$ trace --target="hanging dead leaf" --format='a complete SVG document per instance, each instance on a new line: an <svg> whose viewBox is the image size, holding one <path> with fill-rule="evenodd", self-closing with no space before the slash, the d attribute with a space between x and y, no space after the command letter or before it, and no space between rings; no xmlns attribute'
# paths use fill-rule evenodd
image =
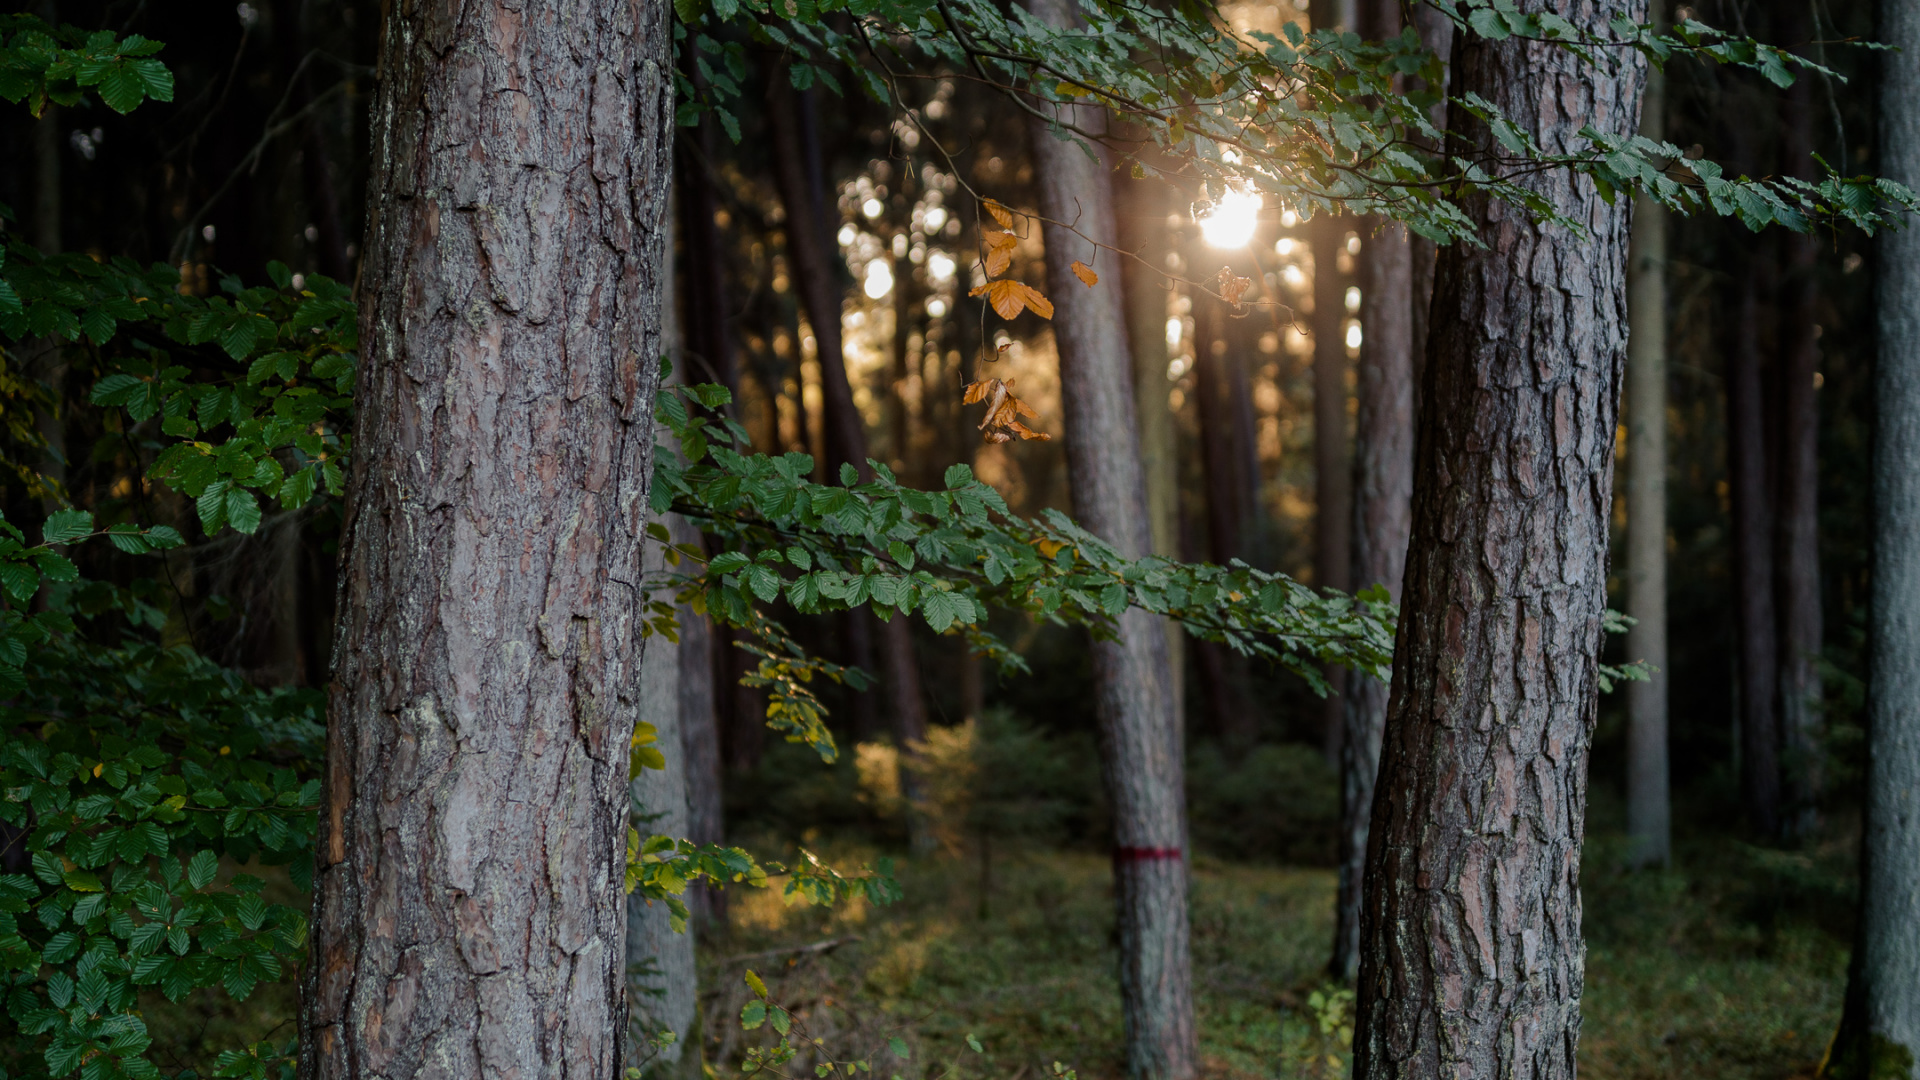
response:
<svg viewBox="0 0 1920 1080"><path fill-rule="evenodd" d="M1241 306L1241 298L1252 286L1252 279L1234 275L1230 268L1223 266L1216 276L1219 283L1222 298L1237 309Z"/></svg>
<svg viewBox="0 0 1920 1080"><path fill-rule="evenodd" d="M1028 417L1038 419L1040 415L1024 402L1016 398L1013 401L1019 413Z"/></svg>
<svg viewBox="0 0 1920 1080"><path fill-rule="evenodd" d="M1075 260L1071 265L1072 272L1089 288L1096 285L1099 279L1097 273L1089 266L1083 262Z"/></svg>
<svg viewBox="0 0 1920 1080"><path fill-rule="evenodd" d="M963 404L973 404L985 399L992 388L999 380L988 379L968 384L965 388L963 399Z"/></svg>
<svg viewBox="0 0 1920 1080"><path fill-rule="evenodd" d="M995 312L1010 322L1024 310L1030 309L1043 318L1052 319L1053 305L1042 293L1025 283L1009 279L987 282L970 290L969 296L986 296Z"/></svg>
<svg viewBox="0 0 1920 1080"><path fill-rule="evenodd" d="M1010 232L987 230L982 232L982 243L988 248L983 262L986 273L989 277L996 277L1009 268L1014 250L1019 238Z"/></svg>
<svg viewBox="0 0 1920 1080"><path fill-rule="evenodd" d="M988 199L983 202L984 207L991 216L1005 229L1012 230L1014 223L1014 219L1012 213L998 201L992 199Z"/></svg>
<svg viewBox="0 0 1920 1080"><path fill-rule="evenodd" d="M1003 406L1008 396L1007 385L999 379L986 380L990 385L977 397L968 397L968 403L983 399L988 401L987 413L978 427L983 430L997 425L994 418Z"/></svg>
<svg viewBox="0 0 1920 1080"><path fill-rule="evenodd" d="M1051 441L1051 435L1043 432L1035 432L1016 421L1006 425L1007 429L1017 434L1024 440L1034 440Z"/></svg>
<svg viewBox="0 0 1920 1080"><path fill-rule="evenodd" d="M1004 359L1007 353L1013 346L1012 341L999 345L993 355L984 358L990 362Z"/></svg>
<svg viewBox="0 0 1920 1080"><path fill-rule="evenodd" d="M1005 432L997 430L985 433L983 439L986 443L993 444L1002 444L1011 440L1011 436Z"/></svg>

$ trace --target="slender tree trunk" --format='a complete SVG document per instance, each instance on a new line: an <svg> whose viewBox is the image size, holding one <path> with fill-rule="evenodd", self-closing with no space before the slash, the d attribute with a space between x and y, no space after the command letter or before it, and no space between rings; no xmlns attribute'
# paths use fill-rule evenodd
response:
<svg viewBox="0 0 1920 1080"><path fill-rule="evenodd" d="M1171 559L1179 559L1179 524L1178 449L1167 376L1170 359L1166 337L1168 280L1149 266L1128 258L1103 262L1105 276L1118 275L1124 287L1128 334L1133 361L1133 381L1142 467L1145 480L1153 553ZM1157 266L1168 252L1166 217L1170 207L1165 184L1155 180L1136 180L1116 172L1113 181L1120 247ZM1178 623L1166 622L1169 649L1170 701L1183 730L1185 713L1184 677L1186 638Z"/></svg>
<svg viewBox="0 0 1920 1080"><path fill-rule="evenodd" d="M1169 697L1171 683L1165 629L1160 621L1136 609L1120 617L1117 641L1090 643L1105 779L1114 821L1114 859L1122 1000L1128 1074L1136 1078L1190 1080L1197 1072L1197 1046L1191 982L1182 736ZM1127 556L1139 558L1151 550L1151 534L1135 419L1132 368L1119 280L1107 279L1089 289L1069 269L1073 260L1092 261L1096 248L1066 229L1048 225L1044 234L1054 333L1060 359L1061 394L1073 511L1083 525ZM1105 159L1095 161L1076 143L1057 139L1044 123L1034 122L1029 128L1042 214L1056 221L1077 221L1083 234L1109 246L1117 240ZM1065 0L1031 0L1030 11L1057 28L1071 25L1075 17ZM1080 107L1074 120L1083 127L1105 123L1098 109Z"/></svg>
<svg viewBox="0 0 1920 1080"><path fill-rule="evenodd" d="M1430 311L1437 257L1437 246L1433 241L1411 234L1408 240L1411 251L1411 285L1414 303L1411 333L1414 383L1416 391L1415 409L1418 409L1418 391L1426 357L1430 323ZM1425 45L1450 65L1454 38L1454 25L1445 14L1431 4L1420 4L1413 9L1413 22ZM1429 115L1436 127L1444 132L1448 123L1449 113L1446 96L1429 108ZM1447 89L1444 74L1442 85L1436 88L1443 92Z"/></svg>
<svg viewBox="0 0 1920 1080"><path fill-rule="evenodd" d="M706 119L681 139L676 158L679 167L678 204L682 214L681 232L684 249L686 348L682 352L685 382L719 382L739 400L739 382L735 361L736 345L731 320L733 309L728 284L726 246L716 216L719 208L711 169L717 145L711 119Z"/></svg>
<svg viewBox="0 0 1920 1080"><path fill-rule="evenodd" d="M769 102L776 179L785 213L788 248L797 289L814 337L821 381L823 445L828 482L838 482L842 465L852 465L863 479L870 479L866 433L853 398L844 358L838 280L823 218L825 201L813 160L817 153L800 138L814 129L806 100L786 92L784 72L777 72L770 85ZM851 611L841 619L848 664L870 671L874 670L873 617L865 611ZM902 652L883 627L881 634L882 676L891 688L918 683L918 674L894 666L911 658L911 651ZM853 719L855 731L877 731L871 700L856 694ZM913 726L911 717L895 712L895 730ZM918 783L910 774L903 772L903 783ZM918 727L924 732L924 712Z"/></svg>
<svg viewBox="0 0 1920 1080"><path fill-rule="evenodd" d="M376 102L355 446L341 545L345 562L317 849L310 965L302 1005L302 1074L315 1077L614 1076L623 1060L626 1026L624 849L628 817L627 751L641 669L639 577L651 457L673 108L668 5L576 1L560 6L388 7Z"/></svg>
<svg viewBox="0 0 1920 1080"><path fill-rule="evenodd" d="M1220 566L1247 554L1246 481L1242 469L1243 457L1236 451L1228 347L1224 332L1225 315L1220 301L1198 296L1195 308L1195 388L1198 408L1209 539L1208 558ZM1238 751L1250 748L1257 738L1258 724L1243 689L1243 667L1224 645L1205 641L1195 643L1197 666L1214 735Z"/></svg>
<svg viewBox="0 0 1920 1080"><path fill-rule="evenodd" d="M1869 622L1868 745L1860 911L1843 1020L1824 1075L1842 1080L1920 1080L1920 887L1920 473L1912 467L1920 458L1920 236L1909 229L1887 231L1877 238L1875 296L1878 337L1875 373L1875 440L1873 456L1873 560ZM1879 96L1879 174L1910 186L1920 182L1920 10L1910 5L1882 4L1875 39L1897 49L1881 55Z"/></svg>
<svg viewBox="0 0 1920 1080"><path fill-rule="evenodd" d="M693 935L673 931L667 907L630 894L627 906L625 966L629 1010L625 1064L657 1075L694 1078L699 1076L698 999ZM666 768L644 770L629 783L635 827L641 835L690 836L692 819L680 682L683 670L678 646L657 636L648 640L642 655L636 720L654 726ZM661 545L650 539L645 546L643 566L647 575L658 578L667 570ZM654 1053L647 1040L665 1030L674 1033L675 1040Z"/></svg>
<svg viewBox="0 0 1920 1080"><path fill-rule="evenodd" d="M1818 396L1815 382L1819 361L1816 264L1820 239L1812 234L1786 234L1779 337L1781 422L1775 557L1779 627L1778 649L1779 711L1789 810L1783 824L1795 835L1805 835L1818 823L1817 804L1822 789L1821 686L1818 664L1823 639L1818 555ZM1813 80L1800 78L1787 92L1782 145L1783 171L1805 180L1813 180ZM1806 41L1811 35L1805 4L1787 3L1785 32L1788 41Z"/></svg>
<svg viewBox="0 0 1920 1080"><path fill-rule="evenodd" d="M1314 574L1316 587L1346 590L1350 587L1352 475L1348 447L1347 384L1348 358L1344 339L1346 278L1337 271L1347 229L1345 220L1322 214L1309 225L1314 264L1312 329L1313 333L1314 456L1316 504ZM1322 704L1323 753L1337 769L1345 731L1347 670L1330 664L1322 670L1333 690Z"/></svg>
<svg viewBox="0 0 1920 1080"><path fill-rule="evenodd" d="M1609 206L1588 181L1552 172L1521 180L1590 231L1579 238L1474 195L1462 201L1486 245L1452 244L1440 256L1420 428L1404 603L1368 851L1353 1069L1359 1078L1574 1077L1584 956L1578 876L1605 589L1614 438L1625 348L1627 203ZM1635 130L1644 64L1635 53L1614 54L1597 67L1552 44L1471 38L1456 48L1455 92L1481 94L1546 146L1569 145L1583 123L1622 135ZM1615 13L1558 0L1541 6L1594 33ZM1462 119L1454 153L1492 139L1484 125ZM1640 21L1646 7L1630 5L1623 15Z"/></svg>
<svg viewBox="0 0 1920 1080"><path fill-rule="evenodd" d="M1648 663L1654 669L1651 681L1627 684L1628 724L1627 810L1630 866L1667 865L1670 860L1666 582L1667 534L1666 507L1666 210L1655 201L1641 195L1635 198L1628 269L1629 306L1627 498L1627 613L1637 620L1626 641L1630 658ZM1650 70L1642 107L1641 134L1663 142L1664 77Z"/></svg>
<svg viewBox="0 0 1920 1080"><path fill-rule="evenodd" d="M714 678L715 627L704 617L684 608L680 615L678 694L689 809L686 837L699 844L716 844L724 842L723 800L718 696ZM698 929L725 923L725 892L699 885L689 891L689 902ZM703 537L683 518L673 517L668 522L673 542L701 545Z"/></svg>
<svg viewBox="0 0 1920 1080"><path fill-rule="evenodd" d="M1352 496L1351 565L1353 587L1384 585L1397 603L1400 596L1410 528L1415 409L1413 340L1418 302L1414 291L1413 252L1405 226L1387 222L1362 250L1360 264L1362 342L1357 370ZM1359 971L1359 916L1374 785L1390 689L1378 680L1350 673L1343 705L1344 730L1338 743L1342 802L1335 940L1328 972L1335 978L1350 983ZM1401 10L1396 0L1374 0L1359 10L1360 33L1371 41L1396 36L1401 32Z"/></svg>
<svg viewBox="0 0 1920 1080"><path fill-rule="evenodd" d="M1764 260L1750 259L1738 273L1738 291L1731 315L1730 343L1725 366L1727 403L1729 488L1732 517L1742 793L1750 824L1763 836L1774 836L1780 828L1775 616L1773 585L1773 508L1765 442L1765 400L1759 335Z"/></svg>

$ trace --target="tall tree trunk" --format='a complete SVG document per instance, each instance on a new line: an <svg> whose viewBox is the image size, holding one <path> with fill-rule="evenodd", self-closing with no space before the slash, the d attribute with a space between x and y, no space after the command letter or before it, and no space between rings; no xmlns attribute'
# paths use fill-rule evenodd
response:
<svg viewBox="0 0 1920 1080"><path fill-rule="evenodd" d="M625 963L629 1011L625 1065L657 1076L699 1077L698 998L693 937L688 932L673 932L667 907L631 894L627 905ZM635 827L643 837L655 833L684 838L691 834L690 790L681 702L682 663L677 645L657 636L648 640L642 654L636 720L654 726L666 768L644 770L629 783ZM647 575L658 579L667 569L660 543L647 541L642 564ZM655 1052L647 1041L665 1030L676 1038ZM684 608L680 614L683 624L693 621ZM672 531L677 514L664 524Z"/></svg>
<svg viewBox="0 0 1920 1080"><path fill-rule="evenodd" d="M1788 234L1784 239L1785 255L1779 336L1781 421L1775 559L1779 629L1778 650L1779 712L1788 801L1787 829L1802 836L1817 823L1817 802L1822 790L1821 685L1818 663L1823 638L1818 555L1818 397L1815 382L1819 359L1816 264L1820 239L1812 234ZM1803 77L1787 90L1782 147L1783 171L1804 180L1813 180L1813 80ZM1811 37L1806 4L1787 2L1784 39L1801 43Z"/></svg>
<svg viewBox="0 0 1920 1080"><path fill-rule="evenodd" d="M1860 916L1847 983L1847 1003L1824 1075L1841 1080L1920 1080L1920 476L1911 465L1920 460L1920 236L1901 228L1881 235L1874 265L1874 305L1880 338L1874 371L1874 568L1868 628L1868 679L1866 689L1866 825L1860 837ZM1896 49L1880 59L1880 175L1910 186L1920 182L1920 11L1907 4L1881 4L1877 39Z"/></svg>
<svg viewBox="0 0 1920 1080"><path fill-rule="evenodd" d="M1324 213L1308 225L1314 262L1313 291L1313 362L1315 498L1316 502L1314 563L1315 587L1345 590L1350 587L1352 473L1348 453L1347 378L1347 349L1344 338L1346 278L1336 270L1345 245L1346 221ZM1332 690L1322 704L1323 750L1330 763L1338 767L1345 730L1347 671L1330 664L1322 670Z"/></svg>
<svg viewBox="0 0 1920 1080"><path fill-rule="evenodd" d="M680 615L680 642L677 650L679 711L689 810L686 837L700 844L718 844L724 841L721 739L714 658L717 636L714 626L704 617L684 608ZM719 889L700 886L690 889L688 903L698 928L725 924L725 892ZM676 516L668 521L673 542L701 545L702 535L684 519Z"/></svg>
<svg viewBox="0 0 1920 1080"><path fill-rule="evenodd" d="M347 240L339 213L330 160L317 116L309 115L301 123L300 163L307 207L315 230L314 248L319 272L342 282L352 284L351 262L346 254ZM301 67L310 37L306 16L309 5L299 0L279 0L274 6L274 37L283 69L293 74L288 90L288 103L297 114L312 105L311 73Z"/></svg>
<svg viewBox="0 0 1920 1080"><path fill-rule="evenodd" d="M1200 296L1194 309L1195 384L1206 495L1209 546L1207 558L1220 565L1249 554L1246 546L1249 506L1243 456L1235 447L1237 426L1233 421L1232 385L1224 306L1212 297ZM1249 749L1258 736L1257 720L1243 690L1245 667L1225 645L1205 641L1195 643L1197 667L1213 733L1235 750Z"/></svg>
<svg viewBox="0 0 1920 1080"><path fill-rule="evenodd" d="M1877 239L1875 297L1878 336L1875 374L1875 441L1873 453L1873 555L1869 622L1868 741L1860 906L1844 1015L1825 1075L1841 1080L1920 1080L1920 866L1920 474L1913 467L1920 458L1920 238L1910 228L1885 232ZM1882 54L1879 93L1879 175L1912 186L1920 181L1920 8L1891 3L1880 5L1877 40L1897 49Z"/></svg>
<svg viewBox="0 0 1920 1080"><path fill-rule="evenodd" d="M1741 782L1743 800L1751 827L1764 836L1774 836L1780 827L1775 613L1773 587L1773 503L1765 440L1764 358L1759 344L1765 259L1750 258L1738 272L1737 294L1730 314L1730 339L1725 362L1729 486L1732 520Z"/></svg>
<svg viewBox="0 0 1920 1080"><path fill-rule="evenodd" d="M1590 232L1578 238L1476 195L1462 201L1486 245L1452 244L1440 256L1420 425L1405 595L1368 852L1354 1067L1359 1078L1574 1076L1584 955L1578 876L1605 590L1614 438L1625 348L1627 203L1608 206L1590 182L1557 172L1521 179ZM1456 48L1455 93L1482 95L1546 146L1569 145L1583 123L1624 135L1635 130L1644 65L1636 54L1616 54L1597 67L1556 45L1470 38ZM1596 34L1614 12L1556 0L1541 6ZM1463 118L1451 153L1492 141L1484 124ZM1620 13L1640 21L1644 3Z"/></svg>
<svg viewBox="0 0 1920 1080"><path fill-rule="evenodd" d="M1628 655L1653 667L1652 681L1627 684L1628 724L1627 812L1630 866L1667 865L1670 859L1666 581L1666 404L1666 210L1657 202L1644 196L1635 197L1628 269L1629 317L1627 460L1627 613L1638 621L1627 636ZM1650 70L1642 107L1641 133L1651 140L1664 141L1664 76ZM1661 18L1657 1L1654 18Z"/></svg>
<svg viewBox="0 0 1920 1080"><path fill-rule="evenodd" d="M1166 634L1161 621L1135 608L1120 617L1117 640L1090 643L1103 769L1114 822L1114 859L1122 1000L1128 1074L1136 1078L1191 1080L1199 1066L1191 982L1182 733L1168 696L1171 684ZM1096 248L1064 227L1046 225L1044 238L1057 351L1073 512L1084 526L1131 558L1151 551L1151 536L1134 410L1132 368L1119 280L1105 279L1092 289L1081 284L1069 268L1074 260L1092 262ZM1082 234L1112 246L1116 239L1107 165L1036 120L1029 130L1042 215L1057 221L1077 221ZM1072 25L1076 17L1066 0L1031 0L1033 15L1058 28ZM1104 126L1100 110L1079 106L1073 119L1088 131Z"/></svg>
<svg viewBox="0 0 1920 1080"><path fill-rule="evenodd" d="M1170 359L1166 337L1168 280L1149 265L1124 258L1106 264L1106 275L1118 274L1124 289L1129 344L1132 352L1136 415L1153 553L1171 559L1179 559L1179 513L1178 448L1167 375ZM1166 216L1170 207L1166 184L1153 180L1136 180L1116 172L1113 179L1119 246L1151 264L1159 264L1168 254ZM1185 713L1184 672L1186 635L1177 623L1166 621L1169 650L1169 699L1183 730Z"/></svg>
<svg viewBox="0 0 1920 1080"><path fill-rule="evenodd" d="M1437 257L1437 244L1423 237L1411 234L1408 241L1411 251L1411 276L1414 305L1411 333L1416 412L1418 408L1418 391L1426 356L1430 322L1430 311ZM1447 15L1429 3L1414 7L1413 22L1424 44L1450 66L1454 37L1454 27ZM1428 111L1435 127L1443 131L1447 128L1449 112L1444 92L1447 88L1444 73L1441 86L1433 88L1444 94Z"/></svg>
<svg viewBox="0 0 1920 1080"><path fill-rule="evenodd" d="M826 202L815 162L818 153L801 140L814 129L808 99L788 93L783 69L771 79L768 97L776 179L785 214L788 249L802 306L814 335L821 382L823 444L828 482L838 482L842 464L853 466L863 479L871 479L865 430L854 401L844 359L838 277L824 219ZM863 610L847 612L841 619L848 664L870 671L874 668L873 617ZM917 702L918 673L896 666L912 658L882 627L880 653L882 676L891 688L913 683ZM866 695L854 695L854 730L867 733L879 728ZM895 712L895 730L913 727L911 717ZM918 783L909 773L903 773L903 783ZM918 727L924 732L924 712Z"/></svg>
<svg viewBox="0 0 1920 1080"><path fill-rule="evenodd" d="M345 560L316 863L311 960L302 1005L302 1074L317 1077L536 1075L614 1076L623 1058L626 1024L624 851L628 814L627 743L639 702L642 541L651 458L673 108L668 5L579 1L552 8L389 6L376 103L355 446L341 545Z"/></svg>
<svg viewBox="0 0 1920 1080"><path fill-rule="evenodd" d="M1405 226L1387 222L1361 251L1360 268L1362 342L1357 370L1352 496L1351 559L1352 584L1357 588L1383 584L1397 603L1400 596L1410 528L1415 411L1413 338L1419 298L1414 289L1413 252ZM1374 784L1390 689L1378 680L1350 673L1343 705L1344 730L1338 744L1342 801L1335 939L1328 972L1337 979L1351 983L1359 971L1359 915ZM1361 34L1372 41L1399 35L1402 13L1396 0L1371 0L1359 12Z"/></svg>

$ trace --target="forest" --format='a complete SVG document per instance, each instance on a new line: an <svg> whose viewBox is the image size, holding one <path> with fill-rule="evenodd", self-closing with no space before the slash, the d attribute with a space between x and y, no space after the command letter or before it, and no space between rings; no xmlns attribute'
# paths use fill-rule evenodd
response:
<svg viewBox="0 0 1920 1080"><path fill-rule="evenodd" d="M1898 0L520 0L16 0L0 26L0 1079L593 1077L632 1080L1443 1080L1920 1080L1920 236L1920 4Z"/></svg>

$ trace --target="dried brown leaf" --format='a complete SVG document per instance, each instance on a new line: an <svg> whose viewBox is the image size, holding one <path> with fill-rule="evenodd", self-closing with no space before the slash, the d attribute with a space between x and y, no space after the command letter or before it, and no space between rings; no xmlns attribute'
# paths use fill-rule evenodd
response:
<svg viewBox="0 0 1920 1080"><path fill-rule="evenodd" d="M989 379L968 384L964 390L963 404L973 404L985 399L988 394L1000 380Z"/></svg>
<svg viewBox="0 0 1920 1080"><path fill-rule="evenodd" d="M1018 242L1018 237L1011 233L988 230L982 233L982 241L988 250L982 262L988 277L996 277L1007 270L1011 264L1012 254Z"/></svg>
<svg viewBox="0 0 1920 1080"><path fill-rule="evenodd" d="M1075 260L1071 265L1072 272L1087 286L1091 288L1097 284L1099 279L1097 273L1089 266L1083 262Z"/></svg>
<svg viewBox="0 0 1920 1080"><path fill-rule="evenodd" d="M997 430L985 433L984 438L985 443L994 444L1002 444L1010 441L1011 437L1005 432Z"/></svg>
<svg viewBox="0 0 1920 1080"><path fill-rule="evenodd" d="M1012 321L1024 310L1030 308L1041 317L1051 319L1053 312L1053 306L1042 293L1025 283L1009 279L987 282L970 290L969 296L985 295L996 313L1006 320Z"/></svg>
<svg viewBox="0 0 1920 1080"><path fill-rule="evenodd" d="M1240 299L1252 286L1252 279L1234 275L1230 268L1223 266L1216 276L1219 283L1222 298L1228 303L1236 307L1240 306Z"/></svg>
<svg viewBox="0 0 1920 1080"><path fill-rule="evenodd" d="M1008 424L1007 428L1018 435L1024 440L1034 440L1051 441L1051 435L1047 433L1032 431L1016 421Z"/></svg>
<svg viewBox="0 0 1920 1080"><path fill-rule="evenodd" d="M1014 223L1014 219L1011 212L996 200L988 199L983 202L984 207L991 216L1005 229L1012 230Z"/></svg>
<svg viewBox="0 0 1920 1080"><path fill-rule="evenodd" d="M992 384L987 393L988 407L986 414L979 426L980 430L998 426L994 420L995 415L999 412L1008 396L1008 390L1005 383L997 379L989 380Z"/></svg>

